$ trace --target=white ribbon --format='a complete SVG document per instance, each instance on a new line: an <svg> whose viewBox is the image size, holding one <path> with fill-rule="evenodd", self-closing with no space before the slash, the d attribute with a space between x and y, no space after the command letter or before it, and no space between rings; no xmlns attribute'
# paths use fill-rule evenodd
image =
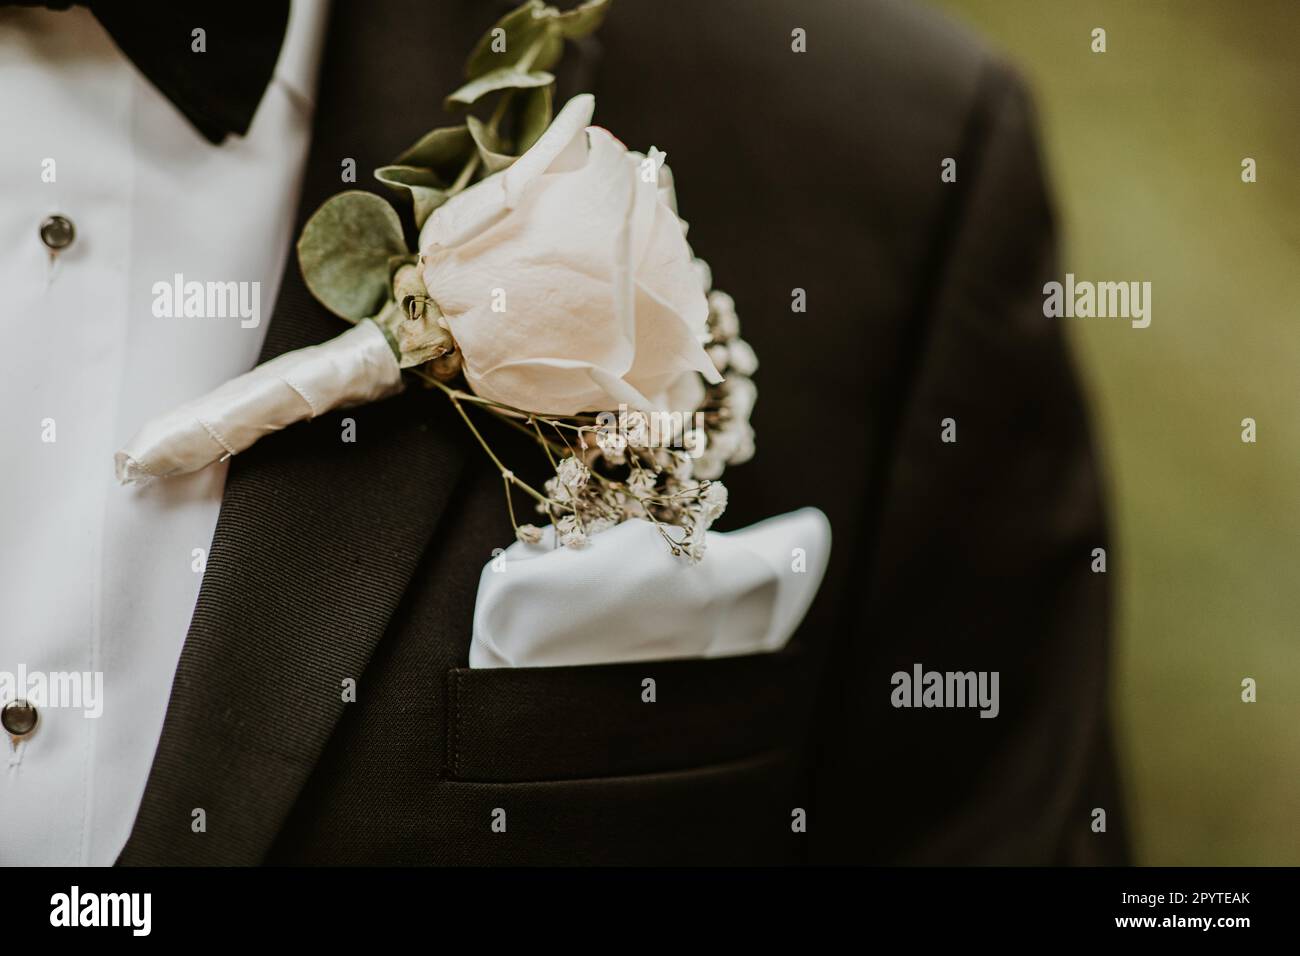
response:
<svg viewBox="0 0 1300 956"><path fill-rule="evenodd" d="M245 450L262 437L298 421L313 418L334 409L373 402L403 390L400 367L382 331L373 321L365 320L326 343L286 353L147 423L115 456L116 477L123 484L196 471L220 459Z"/></svg>

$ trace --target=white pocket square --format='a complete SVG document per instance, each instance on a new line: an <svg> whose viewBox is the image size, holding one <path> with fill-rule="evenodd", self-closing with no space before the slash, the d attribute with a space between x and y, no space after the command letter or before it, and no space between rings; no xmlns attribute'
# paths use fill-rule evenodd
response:
<svg viewBox="0 0 1300 956"><path fill-rule="evenodd" d="M830 525L823 512L807 507L733 532L708 532L707 552L694 567L671 555L654 524L635 519L593 536L586 549L555 548L550 527L539 546L516 542L483 568L477 595L469 662L472 668L584 665L655 659L728 656L780 650L796 630L817 591L825 571L831 543Z"/></svg>

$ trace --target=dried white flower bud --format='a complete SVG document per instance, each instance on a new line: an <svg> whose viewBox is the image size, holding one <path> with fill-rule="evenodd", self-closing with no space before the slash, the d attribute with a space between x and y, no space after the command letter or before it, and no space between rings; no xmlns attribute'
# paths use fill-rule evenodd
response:
<svg viewBox="0 0 1300 956"><path fill-rule="evenodd" d="M572 500L573 496L569 488L561 482L557 476L546 480L544 484L544 489L546 496L555 501L564 504ZM539 508L544 513L546 509L544 505Z"/></svg>
<svg viewBox="0 0 1300 956"><path fill-rule="evenodd" d="M740 325L735 310L734 300L726 293L719 290L713 290L707 296L710 312L708 322L715 339L721 341L726 342L739 335Z"/></svg>
<svg viewBox="0 0 1300 956"><path fill-rule="evenodd" d="M712 277L711 270L707 262L700 258L695 258L692 263L696 270L700 278L702 291L708 293L712 287Z"/></svg>
<svg viewBox="0 0 1300 956"><path fill-rule="evenodd" d="M690 564L695 565L701 561L707 549L707 540L706 533L707 529L702 522L696 522L688 527L688 531L685 541L683 542L684 554Z"/></svg>
<svg viewBox="0 0 1300 956"><path fill-rule="evenodd" d="M590 471L584 463L575 457L570 456L560 461L557 467L557 476L561 484L575 492L586 484L590 476Z"/></svg>
<svg viewBox="0 0 1300 956"><path fill-rule="evenodd" d="M634 472L627 482L628 490L636 497L643 498L653 494L658 480L659 475L643 470Z"/></svg>
<svg viewBox="0 0 1300 956"><path fill-rule="evenodd" d="M649 446L649 422L647 416L642 412L635 409L626 414L622 423L627 445L633 448L644 448Z"/></svg>
<svg viewBox="0 0 1300 956"><path fill-rule="evenodd" d="M730 355L730 350L728 346L722 343L718 343L708 347L706 350L716 369L720 372L725 372L728 366Z"/></svg>
<svg viewBox="0 0 1300 956"><path fill-rule="evenodd" d="M703 509L703 515L706 526L711 526L724 512L728 503L728 491L725 485L719 481L711 481L700 498Z"/></svg>
<svg viewBox="0 0 1300 956"><path fill-rule="evenodd" d="M752 376L758 368L758 359L752 347L744 340L738 337L730 342L727 349L729 367L736 373L746 376ZM712 349L710 353L712 358Z"/></svg>
<svg viewBox="0 0 1300 956"><path fill-rule="evenodd" d="M678 451L673 453L673 465L672 472L677 479L684 481L689 479L693 476L694 461L689 455L683 452Z"/></svg>
<svg viewBox="0 0 1300 956"><path fill-rule="evenodd" d="M589 539L586 533L579 527L576 517L572 515L566 515L557 521L556 525L560 536L560 542L562 546L577 549L585 548L589 543Z"/></svg>
<svg viewBox="0 0 1300 956"><path fill-rule="evenodd" d="M726 404L731 413L733 420L737 421L748 422L758 396L758 391L753 381L744 375L737 374L730 377L727 382L727 395Z"/></svg>
<svg viewBox="0 0 1300 956"><path fill-rule="evenodd" d="M622 464L625 460L625 453L627 445L627 439L618 431L611 428L597 430L595 439L597 446L603 454L607 462L612 465Z"/></svg>

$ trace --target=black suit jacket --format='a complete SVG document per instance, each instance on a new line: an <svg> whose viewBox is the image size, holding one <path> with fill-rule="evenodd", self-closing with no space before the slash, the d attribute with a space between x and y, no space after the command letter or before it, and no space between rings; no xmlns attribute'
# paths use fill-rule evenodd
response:
<svg viewBox="0 0 1300 956"><path fill-rule="evenodd" d="M600 35L570 55L569 90L597 93L597 120L633 147L666 149L693 244L737 302L745 334L760 354L757 459L728 473L731 527L811 503L826 511L835 532L830 568L816 603L788 651L769 656L549 669L468 670L471 615L481 566L512 538L498 478L439 394L419 391L287 429L236 458L142 807L121 863L304 863L1091 862L1123 859L1123 827L1106 740L1107 581L1090 570L1092 548L1107 546L1093 447L1060 324L1041 316L1041 283L1054 274L1052 218L1026 96L1015 76L969 36L913 2L780 3L773 0L618 0ZM471 44L505 7L489 4L335 0L299 223L337 189L343 159L374 169L434 125ZM973 710L902 710L890 706L891 674L912 667L1000 672L1001 715L981 720ZM312 299L289 262L262 359L339 334L343 327ZM340 441L340 417L356 419L356 443ZM658 702L641 703L642 678L657 679ZM1108 810L1108 832L1092 833L1092 808ZM939 441L943 418L957 420L958 442ZM957 160L957 182L940 182L941 161ZM807 53L791 51L793 28L807 30ZM806 290L807 312L791 311L793 289ZM357 680L357 702L342 701L345 679Z"/></svg>

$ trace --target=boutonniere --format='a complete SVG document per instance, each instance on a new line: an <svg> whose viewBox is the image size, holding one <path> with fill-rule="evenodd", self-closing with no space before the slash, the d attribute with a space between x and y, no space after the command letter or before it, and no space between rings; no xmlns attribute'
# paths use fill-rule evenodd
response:
<svg viewBox="0 0 1300 956"><path fill-rule="evenodd" d="M754 353L741 338L733 301L713 286L709 270L688 245L664 152L635 153L593 121L594 97L578 94L552 118L553 69L568 42L597 29L610 0L592 0L566 12L533 0L503 17L481 40L467 61L466 83L447 97L447 107L471 111L463 124L431 130L374 176L397 194L419 233L418 249L407 248L398 209L373 192L345 191L329 199L308 221L296 246L302 273L310 293L352 327L329 342L281 356L146 425L116 456L117 477L124 483L190 472L245 449L267 433L337 408L374 401L400 391L409 379L445 394L500 473L518 539L537 544L545 535L536 522L518 520L516 496L527 496L557 544L582 549L593 535L633 518L653 522L673 553L698 561L710 526L728 503L721 472L753 455ZM555 472L539 489L526 483L498 457L474 421L490 414L533 436Z"/></svg>

